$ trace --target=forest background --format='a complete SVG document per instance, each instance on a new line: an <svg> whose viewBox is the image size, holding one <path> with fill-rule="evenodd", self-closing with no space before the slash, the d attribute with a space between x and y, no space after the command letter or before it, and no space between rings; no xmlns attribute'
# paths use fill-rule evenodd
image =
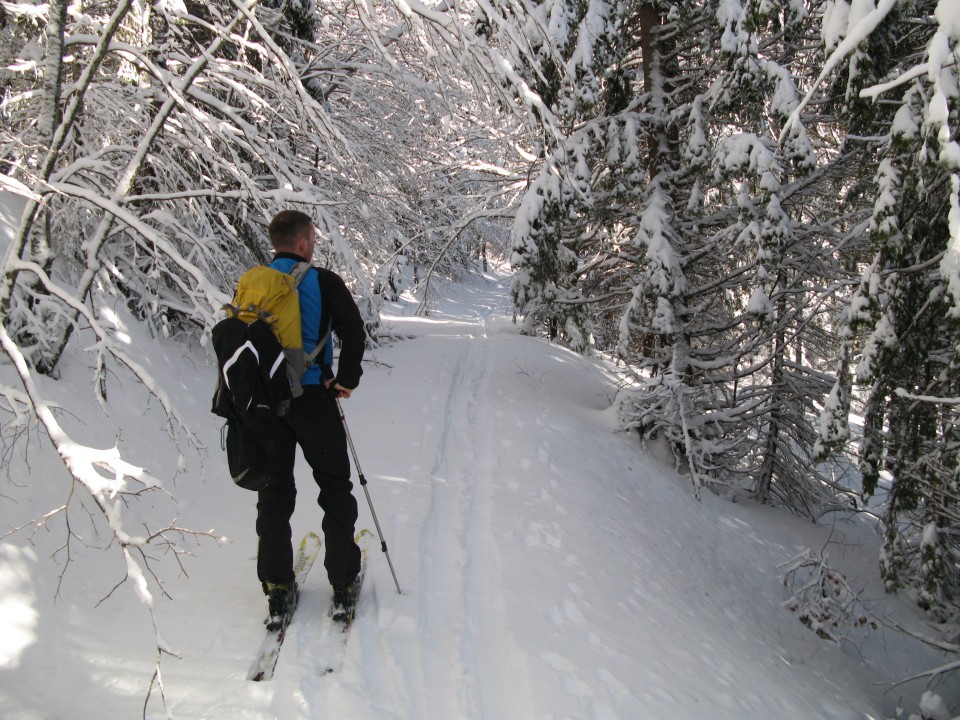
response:
<svg viewBox="0 0 960 720"><path fill-rule="evenodd" d="M266 258L265 222L281 207L304 207L318 223L318 260L344 274L358 299L374 344L386 339L377 319L379 302L397 297L409 276L427 314L438 283L454 281L478 258L507 254L514 268L513 297L520 327L581 352L606 354L620 362L624 383L615 401L622 426L670 453L698 496L704 491L778 505L814 521L836 509L876 514L884 536L879 564L888 591L906 593L929 614L942 649L959 649L960 545L960 142L960 7L952 0L711 0L684 2L583 0L357 1L67 2L0 4L0 186L29 198L20 229L4 256L0 300L0 345L21 382L0 392L6 453L37 423L54 444L73 482L69 501L50 516L79 505L114 538L133 579L150 573L148 548L177 545L186 530L162 526L136 536L138 494L152 482L132 458L78 444L58 424L56 407L37 392L36 374L56 377L64 349L81 328L91 333L92 392L102 397L115 365L134 373L167 413L170 445L194 442L172 398L103 318L118 296L161 338L206 346L216 314L243 269ZM810 618L811 628L829 635L829 624Z"/></svg>

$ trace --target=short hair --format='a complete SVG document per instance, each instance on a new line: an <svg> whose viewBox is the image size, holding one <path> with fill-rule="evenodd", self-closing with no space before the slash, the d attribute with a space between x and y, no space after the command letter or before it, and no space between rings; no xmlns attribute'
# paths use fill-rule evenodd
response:
<svg viewBox="0 0 960 720"><path fill-rule="evenodd" d="M278 213L270 223L268 230L270 241L276 250L284 250L291 249L300 237L306 233L313 224L312 218L303 212L295 210L283 210Z"/></svg>

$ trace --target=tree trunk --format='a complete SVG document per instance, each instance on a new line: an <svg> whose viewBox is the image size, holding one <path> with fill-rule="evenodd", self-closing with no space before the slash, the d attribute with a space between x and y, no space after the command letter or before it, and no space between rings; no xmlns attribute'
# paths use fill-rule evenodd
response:
<svg viewBox="0 0 960 720"><path fill-rule="evenodd" d="M47 56L44 68L40 117L38 121L38 131L41 147L52 148L55 142L55 132L62 119L62 109L61 104L63 80L63 50L65 30L67 19L68 0L51 0L47 28ZM51 245L49 238L49 214L41 232L35 233L31 242L31 258L48 271L52 259Z"/></svg>

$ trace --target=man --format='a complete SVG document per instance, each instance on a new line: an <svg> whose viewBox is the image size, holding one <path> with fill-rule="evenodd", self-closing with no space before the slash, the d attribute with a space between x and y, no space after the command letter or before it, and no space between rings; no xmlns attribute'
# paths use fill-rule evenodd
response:
<svg viewBox="0 0 960 720"><path fill-rule="evenodd" d="M268 599L271 623L279 621L294 588L292 533L290 523L296 500L294 469L296 446L300 446L319 488L318 502L324 513L322 524L325 542L325 567L334 592L334 602L340 608L350 608L356 601L356 581L360 568L360 551L354 539L358 508L352 489L346 436L335 398L349 398L359 382L366 335L361 314L341 277L328 269L310 267L298 288L304 351L311 352L326 335L327 345L302 378L303 394L292 400L287 414L283 417L277 444L275 480L258 493L256 530L258 535L258 575ZM301 212L289 210L278 213L269 225L269 237L276 252L270 267L289 273L298 262L312 262L315 244L315 228L309 216ZM340 338L341 350L336 375L332 372L333 351L329 328Z"/></svg>

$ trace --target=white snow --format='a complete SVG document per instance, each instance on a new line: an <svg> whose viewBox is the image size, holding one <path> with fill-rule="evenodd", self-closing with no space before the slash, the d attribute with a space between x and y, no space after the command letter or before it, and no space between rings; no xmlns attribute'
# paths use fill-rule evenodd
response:
<svg viewBox="0 0 960 720"><path fill-rule="evenodd" d="M170 442L164 414L126 370L112 367L103 410L89 388L90 367L73 342L58 383L39 377L37 390L51 403L71 408L58 419L76 441L118 450L161 482L177 503L156 492L123 510L222 538L183 538L180 564L162 546L148 551L163 588L144 573L166 647L180 656L162 658L162 680L172 717L212 720L404 720L613 718L662 720L783 720L892 718L898 698L915 711L926 685L916 680L885 694L883 684L944 664L943 656L892 631L851 631L850 643L832 645L811 634L782 604L789 596L776 568L806 549L837 540L836 563L879 614L922 629L922 614L901 598L884 598L878 576L876 529L855 518L838 518L821 527L774 509L692 494L690 481L642 450L634 434L618 433L612 403L619 382L610 365L518 333L510 320L509 279L500 269L449 292L431 317L414 317L417 302L409 297L385 309L385 326L401 339L371 352L361 387L343 406L404 594L398 594L377 543L340 673L325 676L315 639L331 594L319 564L312 571L272 682L255 684L244 677L262 636L265 607L255 573L254 495L231 485L220 446L219 421L208 412L215 371L200 349L157 343L117 304L116 313L155 381L171 395L207 450ZM0 717L9 720L139 718L154 669L158 633L130 582L114 589L128 569L123 553L75 506L70 547L61 514L5 538L0 548ZM5 450L0 509L4 529L20 525L67 502L71 486L48 441L33 428L26 460L23 442ZM307 468L300 463L296 535L319 528L320 518ZM956 681L938 685L926 707L957 706ZM146 716L167 717L155 687ZM11 365L2 361L0 384L14 384ZM360 488L361 525L374 528Z"/></svg>
<svg viewBox="0 0 960 720"><path fill-rule="evenodd" d="M944 704L942 698L934 693L928 692L923 695L920 706L922 713L922 717L931 720L947 720L951 717L948 709Z"/></svg>
<svg viewBox="0 0 960 720"><path fill-rule="evenodd" d="M917 137L919 132L921 120L914 111L912 103L908 102L904 102L895 115L891 128L890 133L892 137L899 137L905 140L911 140Z"/></svg>
<svg viewBox="0 0 960 720"><path fill-rule="evenodd" d="M773 307L768 294L763 288L756 288L753 292L749 300L745 309L747 313L765 316L772 314Z"/></svg>
<svg viewBox="0 0 960 720"><path fill-rule="evenodd" d="M844 0L827 0L824 5L821 33L826 52L830 52L836 47L846 34L850 10L850 4Z"/></svg>
<svg viewBox="0 0 960 720"><path fill-rule="evenodd" d="M950 208L948 212L948 223L951 239L947 249L941 262L941 272L947 283L948 288L953 298L953 307L950 312L955 316L960 312L960 263L960 176L953 174L951 178Z"/></svg>
<svg viewBox="0 0 960 720"><path fill-rule="evenodd" d="M31 549L16 547L10 544L2 544L0 549L0 587L3 591L0 601L0 627L4 630L0 634L0 669L16 665L24 650L36 641L35 628L37 621L37 613L34 607L34 599L28 591L30 581L26 563L20 557L32 555Z"/></svg>
<svg viewBox="0 0 960 720"><path fill-rule="evenodd" d="M935 13L937 19L941 30L960 43L960 5L954 0L939 0Z"/></svg>

